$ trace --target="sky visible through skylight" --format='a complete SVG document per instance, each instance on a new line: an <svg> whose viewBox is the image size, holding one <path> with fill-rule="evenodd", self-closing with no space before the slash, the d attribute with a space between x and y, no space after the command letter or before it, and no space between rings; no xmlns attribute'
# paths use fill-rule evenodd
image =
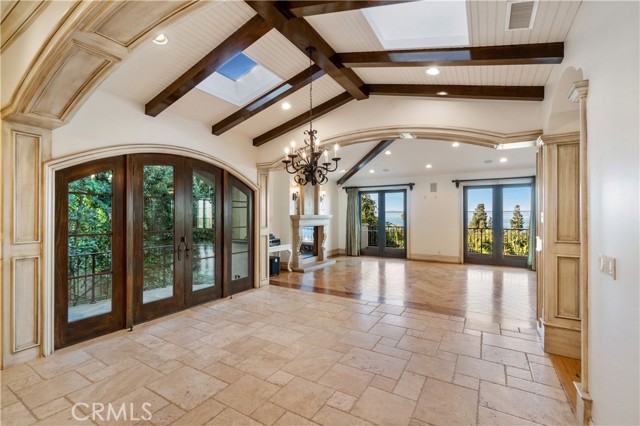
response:
<svg viewBox="0 0 640 426"><path fill-rule="evenodd" d="M507 187L503 188L503 228L509 228L511 219L515 205L519 205L524 219L524 226L529 227L531 204L531 187ZM471 220L474 211L478 204L484 204L488 217L493 217L493 203L492 198L493 190L490 188L479 188L477 189L469 189L467 193L467 206L468 210L467 219L467 224Z"/></svg>
<svg viewBox="0 0 640 426"><path fill-rule="evenodd" d="M249 72L255 67L257 66L257 63L242 53L239 53L234 57L219 68L217 72L228 78L233 81L237 81L243 76Z"/></svg>

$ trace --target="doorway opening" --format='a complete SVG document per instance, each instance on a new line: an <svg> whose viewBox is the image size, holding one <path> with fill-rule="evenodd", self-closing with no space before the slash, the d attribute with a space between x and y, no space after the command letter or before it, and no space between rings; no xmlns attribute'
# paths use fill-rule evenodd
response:
<svg viewBox="0 0 640 426"><path fill-rule="evenodd" d="M127 321L135 324L251 288L253 273L253 192L244 184L223 170L201 161L172 155L148 154L135 154L104 159L68 168L56 173L55 294L55 349L124 328Z"/></svg>
<svg viewBox="0 0 640 426"><path fill-rule="evenodd" d="M406 222L406 190L401 190L369 191L360 193L361 233L361 255L367 255L400 258L406 258L407 227Z"/></svg>
<svg viewBox="0 0 640 426"><path fill-rule="evenodd" d="M474 186L464 188L464 263L470 263L522 267L526 267L530 248L530 235L532 188L531 184L514 184L509 185Z"/></svg>

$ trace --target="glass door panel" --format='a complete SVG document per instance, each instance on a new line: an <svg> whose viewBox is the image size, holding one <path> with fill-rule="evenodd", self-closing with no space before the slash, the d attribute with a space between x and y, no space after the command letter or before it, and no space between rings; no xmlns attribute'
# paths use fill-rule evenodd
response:
<svg viewBox="0 0 640 426"><path fill-rule="evenodd" d="M215 272L215 245L216 241L215 234L215 177L205 172L194 171L192 177L192 215L193 219L192 228L192 266L191 270L192 276L192 290L195 291L216 285Z"/></svg>
<svg viewBox="0 0 640 426"><path fill-rule="evenodd" d="M186 231L186 287L187 305L216 299L222 297L222 232L220 207L222 203L222 191L218 189L221 182L221 174L219 169L196 160L186 160L186 172L191 175L190 189L190 206L188 224Z"/></svg>
<svg viewBox="0 0 640 426"><path fill-rule="evenodd" d="M378 254L379 238L378 239L379 217L379 194L376 192L366 192L360 194L361 228L361 244L364 254Z"/></svg>
<svg viewBox="0 0 640 426"><path fill-rule="evenodd" d="M143 171L143 303L148 303L174 296L174 259L173 250L175 239L174 223L175 217L175 186L174 167L162 165L144 165Z"/></svg>
<svg viewBox="0 0 640 426"><path fill-rule="evenodd" d="M465 222L466 226L465 231L465 242L466 244L465 257L489 260L490 262L493 251L493 199L494 193L493 188L465 188Z"/></svg>
<svg viewBox="0 0 640 426"><path fill-rule="evenodd" d="M406 241L405 204L405 192L384 192L385 202L384 222L385 240L385 246L386 252L393 253L400 253L405 251Z"/></svg>
<svg viewBox="0 0 640 426"><path fill-rule="evenodd" d="M253 246L253 192L244 184L231 176L228 176L228 192L230 201L227 205L231 225L230 229L226 229L227 241L227 249L230 254L229 259L229 285L228 294L232 294L249 289L253 286L252 280L253 272L253 258L252 254Z"/></svg>
<svg viewBox="0 0 640 426"><path fill-rule="evenodd" d="M232 187L232 262L231 260L232 279L237 280L247 277L249 273L249 260L248 229L249 223L248 200L248 195L244 193L233 185Z"/></svg>
<svg viewBox="0 0 640 426"><path fill-rule="evenodd" d="M390 257L406 258L406 191L374 191L361 193L360 198L361 224L361 254Z"/></svg>
<svg viewBox="0 0 640 426"><path fill-rule="evenodd" d="M109 170L72 181L68 185L68 321L71 322L112 312L112 283L113 279L112 256L112 216L113 193L112 186L113 171Z"/></svg>
<svg viewBox="0 0 640 426"><path fill-rule="evenodd" d="M133 174L133 189L134 259L134 322L140 322L181 309L185 305L184 296L184 267L186 252L186 237L183 231L184 227L185 196L182 158L166 155L142 154L130 157Z"/></svg>
<svg viewBox="0 0 640 426"><path fill-rule="evenodd" d="M481 187L468 187L464 188L465 222L464 236L465 252L465 262L525 267L529 248L529 227L532 190L529 184L519 185L497 185Z"/></svg>
<svg viewBox="0 0 640 426"><path fill-rule="evenodd" d="M531 209L532 189L530 185L524 186L510 186L502 188L502 257L506 263L516 262L515 266L525 266L516 264L521 263L527 258L529 251L529 234L531 215Z"/></svg>

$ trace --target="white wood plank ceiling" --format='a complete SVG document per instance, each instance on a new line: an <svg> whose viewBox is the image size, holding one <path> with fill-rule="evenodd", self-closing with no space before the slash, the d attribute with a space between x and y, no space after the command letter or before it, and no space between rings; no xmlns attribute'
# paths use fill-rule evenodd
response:
<svg viewBox="0 0 640 426"><path fill-rule="evenodd" d="M101 89L143 105L155 96L255 15L254 10L242 1L218 1L163 30L169 39L168 45L158 46L149 41L141 44L102 85ZM505 31L507 1L467 1L467 8L470 46L483 46L540 43L563 41L581 4L576 1L542 1L538 3L535 25L531 30ZM359 77L367 84L433 84L523 86L544 86L554 65L510 65L496 66L442 67L439 76L426 76L424 67L354 68ZM384 49L360 10L304 17L336 52L378 51ZM246 54L285 81L307 68L308 60L304 54L276 30L272 30L246 50ZM282 102L272 106L233 129L250 137L255 137L307 111L308 107L308 86L284 99L293 106L285 112L281 107ZM213 96L195 89L169 108L171 112L212 125L238 110L239 108ZM319 105L345 91L327 75L314 82L314 106Z"/></svg>

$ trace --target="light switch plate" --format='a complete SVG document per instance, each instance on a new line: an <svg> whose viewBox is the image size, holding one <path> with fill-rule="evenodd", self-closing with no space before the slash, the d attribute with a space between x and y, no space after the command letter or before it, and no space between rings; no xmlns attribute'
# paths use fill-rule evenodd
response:
<svg viewBox="0 0 640 426"><path fill-rule="evenodd" d="M600 254L600 271L608 275L615 280L616 278L616 258Z"/></svg>

